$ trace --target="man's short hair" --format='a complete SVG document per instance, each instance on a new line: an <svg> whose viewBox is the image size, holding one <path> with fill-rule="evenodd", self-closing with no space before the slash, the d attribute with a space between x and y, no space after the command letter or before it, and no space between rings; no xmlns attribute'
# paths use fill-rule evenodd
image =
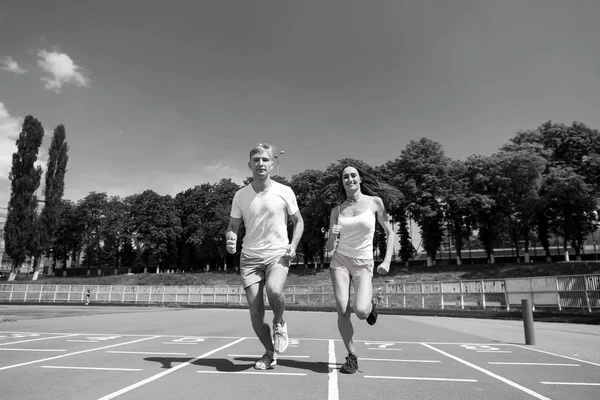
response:
<svg viewBox="0 0 600 400"><path fill-rule="evenodd" d="M275 158L275 147L267 143L259 143L251 150L249 154L249 158L252 159L252 156L264 150L265 151L269 154L270 157L273 161Z"/></svg>

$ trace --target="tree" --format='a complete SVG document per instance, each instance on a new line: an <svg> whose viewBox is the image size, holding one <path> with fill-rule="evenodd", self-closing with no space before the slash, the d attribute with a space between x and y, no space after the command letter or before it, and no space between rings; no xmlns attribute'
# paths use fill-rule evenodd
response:
<svg viewBox="0 0 600 400"><path fill-rule="evenodd" d="M101 246L103 231L105 224L108 195L104 192L90 192L86 197L78 202L77 209L78 218L79 222L82 226L84 234L85 257L84 262L88 267L88 274L89 276L92 264L96 264L100 268L102 264L102 250Z"/></svg>
<svg viewBox="0 0 600 400"><path fill-rule="evenodd" d="M444 208L442 204L448 180L448 170L450 159L445 155L440 143L425 138L411 141L395 161L388 163L391 173L402 177L405 183L397 189L403 192L407 205L407 210L420 227L421 235L427 255L427 265L430 266L434 264L436 253L440 246L443 236L443 230Z"/></svg>
<svg viewBox="0 0 600 400"><path fill-rule="evenodd" d="M169 267L175 263L176 253L176 244L182 232L180 219L177 213L174 199L170 196L161 196L151 190L147 190L141 193L129 196L125 200L128 207L130 228L138 251L142 254L146 266L152 266L152 259L156 262L158 267Z"/></svg>
<svg viewBox="0 0 600 400"><path fill-rule="evenodd" d="M11 271L16 272L17 268L36 250L32 247L35 243L36 225L36 212L38 205L38 200L35 193L40 184L42 170L40 166L34 167L43 138L44 131L40 122L29 114L24 120L21 132L17 141L17 152L13 153L11 170L8 177L11 182L11 192L4 235L5 241L5 251L13 260Z"/></svg>
<svg viewBox="0 0 600 400"><path fill-rule="evenodd" d="M541 195L549 220L550 229L563 238L563 248L565 252L565 261L569 260L567 246L570 240L573 249L575 249L577 259L579 260L585 239L594 229L594 211L597 206L591 190L582 177L569 168L551 168L543 184Z"/></svg>
<svg viewBox="0 0 600 400"><path fill-rule="evenodd" d="M60 221L61 208L64 191L64 181L68 160L68 146L66 140L66 133L63 125L60 125L55 128L50 146L45 178L44 201L44 206L40 216L40 241L38 251L38 255L35 260L35 268L37 269L40 254L46 253L53 243Z"/></svg>
<svg viewBox="0 0 600 400"><path fill-rule="evenodd" d="M327 204L333 199L326 197L322 198L321 194L323 187L323 172L319 170L309 169L293 176L291 186L296 196L300 212L304 220L304 231L300 245L301 251L303 255L304 266L306 267L309 259L312 259L317 254L321 255L321 264L324 263L325 232L327 232L329 225L329 213L331 209L331 204Z"/></svg>
<svg viewBox="0 0 600 400"><path fill-rule="evenodd" d="M542 174L546 167L546 160L534 152L527 150L503 152L498 153L501 172L507 183L506 210L506 217L508 221L509 233L516 250L517 260L519 256L519 242L524 241L525 262L529 264L529 247L531 235L536 219L536 208L539 201L539 193L542 182Z"/></svg>
<svg viewBox="0 0 600 400"><path fill-rule="evenodd" d="M483 245L488 257L488 263L492 264L495 263L494 251L494 243L498 237L499 231L506 213L506 199L508 183L502 175L498 157L490 156L491 157L474 155L466 159L468 186L472 194L473 207L476 211L476 216L478 232L478 237Z"/></svg>

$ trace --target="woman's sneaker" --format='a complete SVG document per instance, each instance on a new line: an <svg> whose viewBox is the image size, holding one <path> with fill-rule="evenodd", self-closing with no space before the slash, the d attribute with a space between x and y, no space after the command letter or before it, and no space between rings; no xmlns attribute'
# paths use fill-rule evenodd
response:
<svg viewBox="0 0 600 400"><path fill-rule="evenodd" d="M342 366L340 369L340 373L351 374L355 374L358 369L358 361L356 355L350 352L346 358L346 361Z"/></svg>
<svg viewBox="0 0 600 400"><path fill-rule="evenodd" d="M280 353L284 352L288 348L289 340L287 332L287 325L284 321L284 323L277 323L273 325L273 343L275 352Z"/></svg>
<svg viewBox="0 0 600 400"><path fill-rule="evenodd" d="M377 305L377 301L373 301L372 304L372 309L368 317L367 318L367 323L370 325L374 325L377 321L378 316Z"/></svg>

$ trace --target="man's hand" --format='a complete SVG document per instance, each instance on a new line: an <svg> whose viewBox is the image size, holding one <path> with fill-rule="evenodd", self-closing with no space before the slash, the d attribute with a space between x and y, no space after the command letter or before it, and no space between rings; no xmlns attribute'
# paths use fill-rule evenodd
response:
<svg viewBox="0 0 600 400"><path fill-rule="evenodd" d="M237 234L236 234L232 232L227 232L226 235L226 248L229 254L235 254L237 249Z"/></svg>
<svg viewBox="0 0 600 400"><path fill-rule="evenodd" d="M296 256L296 252L295 248L294 248L290 245L288 245L288 248L284 256L285 257L289 259L290 261Z"/></svg>
<svg viewBox="0 0 600 400"><path fill-rule="evenodd" d="M390 266L390 261L383 261L382 264L381 262L377 268L377 272L382 275L388 274Z"/></svg>

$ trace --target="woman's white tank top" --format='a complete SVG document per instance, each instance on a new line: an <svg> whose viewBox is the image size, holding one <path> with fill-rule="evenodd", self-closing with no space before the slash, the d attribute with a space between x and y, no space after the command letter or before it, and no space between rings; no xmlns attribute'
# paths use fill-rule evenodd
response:
<svg viewBox="0 0 600 400"><path fill-rule="evenodd" d="M372 198L370 196L369 205L364 212L356 216L351 217L338 215L338 224L342 227L337 246L335 251L342 255L353 258L362 259L373 259L373 240L375 229L375 214L371 208Z"/></svg>

